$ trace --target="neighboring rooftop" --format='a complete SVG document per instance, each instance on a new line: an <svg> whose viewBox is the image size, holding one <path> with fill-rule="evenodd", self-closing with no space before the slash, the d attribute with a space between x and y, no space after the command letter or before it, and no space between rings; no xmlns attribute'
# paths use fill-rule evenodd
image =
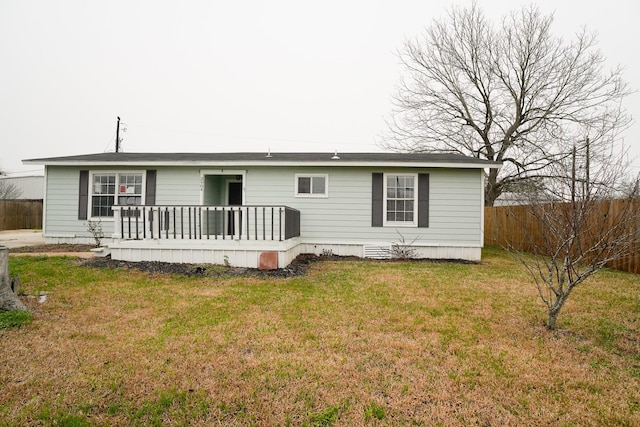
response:
<svg viewBox="0 0 640 427"><path fill-rule="evenodd" d="M103 153L43 158L23 160L24 163L48 165L103 165L108 164L117 165L121 164L132 165L204 165L223 164L246 165L278 165L282 166L311 165L336 166L373 165L425 166L442 167L450 166L467 167L499 167L501 163L456 154L442 153L312 153L298 152L294 153L262 152L211 153L116 153Z"/></svg>
<svg viewBox="0 0 640 427"><path fill-rule="evenodd" d="M17 195L14 199L27 200L42 200L44 196L44 176L40 175L34 175L32 176L0 176L0 181L6 185L12 185L17 191Z"/></svg>

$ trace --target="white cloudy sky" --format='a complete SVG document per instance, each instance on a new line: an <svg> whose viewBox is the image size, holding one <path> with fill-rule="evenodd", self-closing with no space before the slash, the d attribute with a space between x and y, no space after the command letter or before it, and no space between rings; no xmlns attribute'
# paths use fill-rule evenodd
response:
<svg viewBox="0 0 640 427"><path fill-rule="evenodd" d="M0 0L0 168L10 173L38 172L37 167L21 164L21 159L101 152L114 149L116 115L126 124L127 132L122 134L124 151L275 151L380 151L376 144L385 128L384 117L390 113L390 99L401 70L394 52L406 38L418 36L433 18L441 17L453 3L414 0L376 1L320 1L178 1ZM555 13L555 32L568 38L584 25L600 34L600 47L612 65L626 65L625 78L635 90L640 88L639 24L640 7L636 0L582 1L537 1L543 13ZM477 0L490 17L496 18L528 1ZM625 143L640 157L640 124L635 124L626 134ZM626 105L636 119L640 117L640 94L633 94Z"/></svg>

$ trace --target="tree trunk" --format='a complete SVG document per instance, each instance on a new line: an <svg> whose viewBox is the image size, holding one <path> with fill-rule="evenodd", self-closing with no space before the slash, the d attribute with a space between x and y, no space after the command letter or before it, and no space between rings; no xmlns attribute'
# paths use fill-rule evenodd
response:
<svg viewBox="0 0 640 427"><path fill-rule="evenodd" d="M548 315L549 314L547 325L547 330L555 330L556 326L556 322L561 310L569 296L570 292L570 288L569 290L557 296L554 304L549 307Z"/></svg>
<svg viewBox="0 0 640 427"><path fill-rule="evenodd" d="M19 310L26 311L26 308L17 296L12 289L9 273L9 249L3 246L0 246L0 310L10 310L14 311Z"/></svg>
<svg viewBox="0 0 640 427"><path fill-rule="evenodd" d="M557 318L559 314L559 310L549 310L549 315L547 325L547 329L550 330L555 330Z"/></svg>
<svg viewBox="0 0 640 427"><path fill-rule="evenodd" d="M486 178L485 187L485 206L489 207L494 206L495 200L499 197L502 192L502 185L498 181L498 169L491 168Z"/></svg>

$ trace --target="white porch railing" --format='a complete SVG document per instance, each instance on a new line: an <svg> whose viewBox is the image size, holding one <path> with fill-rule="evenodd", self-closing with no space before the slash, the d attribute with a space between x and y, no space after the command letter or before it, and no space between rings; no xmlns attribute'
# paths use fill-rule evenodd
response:
<svg viewBox="0 0 640 427"><path fill-rule="evenodd" d="M156 205L154 206L113 206L114 216L114 239L134 240L147 239L219 240L248 240L283 241L300 235L300 211L286 206L230 206Z"/></svg>

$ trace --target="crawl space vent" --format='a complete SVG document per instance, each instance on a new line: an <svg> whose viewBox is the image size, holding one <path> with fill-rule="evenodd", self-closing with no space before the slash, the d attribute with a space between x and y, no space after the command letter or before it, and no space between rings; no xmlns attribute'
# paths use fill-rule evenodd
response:
<svg viewBox="0 0 640 427"><path fill-rule="evenodd" d="M364 245L364 258L383 259L391 259L391 245Z"/></svg>

